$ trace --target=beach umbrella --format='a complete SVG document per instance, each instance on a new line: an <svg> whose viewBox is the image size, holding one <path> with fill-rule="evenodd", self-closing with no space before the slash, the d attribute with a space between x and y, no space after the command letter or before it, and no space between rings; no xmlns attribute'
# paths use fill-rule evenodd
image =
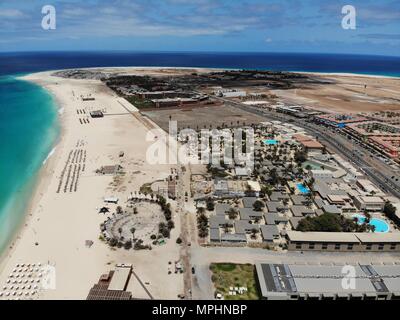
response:
<svg viewBox="0 0 400 320"><path fill-rule="evenodd" d="M18 295L21 296L22 296L23 292L19 292Z"/></svg>
<svg viewBox="0 0 400 320"><path fill-rule="evenodd" d="M6 290L7 288L7 286L3 286L3 290Z"/></svg>
<svg viewBox="0 0 400 320"><path fill-rule="evenodd" d="M0 297L3 296L3 292L0 292Z"/></svg>
<svg viewBox="0 0 400 320"><path fill-rule="evenodd" d="M27 287L28 289L32 289L30 288L33 286L29 285Z"/></svg>
<svg viewBox="0 0 400 320"><path fill-rule="evenodd" d="M6 279L8 280L5 282L10 283L10 279Z"/></svg>
<svg viewBox="0 0 400 320"><path fill-rule="evenodd" d="M26 279L25 278L24 283L28 283L28 279Z"/></svg>
<svg viewBox="0 0 400 320"><path fill-rule="evenodd" d="M25 295L28 296L30 296L28 295L30 294L28 290L26 293L25 291Z"/></svg>
<svg viewBox="0 0 400 320"><path fill-rule="evenodd" d="M23 280L18 280L18 284L19 282L21 285L22 281Z"/></svg>

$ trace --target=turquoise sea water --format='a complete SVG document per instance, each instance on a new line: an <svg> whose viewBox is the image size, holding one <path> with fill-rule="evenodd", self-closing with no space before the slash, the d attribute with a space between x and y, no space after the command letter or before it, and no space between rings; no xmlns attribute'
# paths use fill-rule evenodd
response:
<svg viewBox="0 0 400 320"><path fill-rule="evenodd" d="M2 252L23 220L27 204L32 194L32 190L35 184L38 172L55 144L59 131L59 127L57 119L57 111L52 96L42 88L29 82L19 80L12 76L1 76L0 81L0 148L1 152L0 163L0 253Z"/></svg>

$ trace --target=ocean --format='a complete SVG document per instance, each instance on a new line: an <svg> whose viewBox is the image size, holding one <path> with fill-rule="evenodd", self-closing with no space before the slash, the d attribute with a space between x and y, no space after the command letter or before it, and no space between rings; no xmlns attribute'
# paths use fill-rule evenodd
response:
<svg viewBox="0 0 400 320"><path fill-rule="evenodd" d="M90 67L124 66L199 67L222 68L253 69L284 71L300 71L336 73L353 73L392 76L400 76L400 56L394 57L363 55L329 54L274 53L178 53L168 52L162 53L146 52L41 52L39 53L0 53L0 74L10 74L69 68Z"/></svg>
<svg viewBox="0 0 400 320"><path fill-rule="evenodd" d="M1 149L0 166L0 252L2 251L23 219L27 204L31 196L37 174L57 138L59 130L57 118L57 110L50 94L39 86L23 81L18 80L11 76L0 76L0 145Z"/></svg>
<svg viewBox="0 0 400 320"><path fill-rule="evenodd" d="M51 95L40 87L16 78L18 74L58 69L92 67L145 66L167 67L199 67L249 69L335 73L351 73L388 76L400 76L400 57L349 55L270 53L177 53L167 52L163 53L147 52L37 52L35 53L0 53L0 148L1 152L0 163L0 253L5 248L22 221L35 184L38 172L56 143L60 128L57 119L57 107Z"/></svg>

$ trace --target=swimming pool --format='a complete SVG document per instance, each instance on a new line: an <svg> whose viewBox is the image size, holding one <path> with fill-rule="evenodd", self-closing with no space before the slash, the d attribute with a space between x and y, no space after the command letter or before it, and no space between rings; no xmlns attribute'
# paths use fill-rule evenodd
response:
<svg viewBox="0 0 400 320"><path fill-rule="evenodd" d="M278 143L278 141L277 140L267 139L268 140L264 140L263 143L267 145L277 145Z"/></svg>
<svg viewBox="0 0 400 320"><path fill-rule="evenodd" d="M389 226L384 220L376 218L371 218L369 224L375 226L375 232L381 233L385 233L389 231ZM354 215L353 217L359 218L358 219L358 224L362 224L364 223L366 218L364 216L360 215Z"/></svg>
<svg viewBox="0 0 400 320"><path fill-rule="evenodd" d="M304 194L308 194L310 191L308 187L307 187L302 183L297 183L296 185L297 189L301 192L300 193Z"/></svg>

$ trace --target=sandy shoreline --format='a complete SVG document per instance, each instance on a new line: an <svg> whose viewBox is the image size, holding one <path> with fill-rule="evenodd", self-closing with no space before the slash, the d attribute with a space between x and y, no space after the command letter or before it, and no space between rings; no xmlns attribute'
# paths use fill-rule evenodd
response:
<svg viewBox="0 0 400 320"><path fill-rule="evenodd" d="M12 256L16 246L24 231L24 229L28 227L32 217L31 213L46 190L46 184L47 186L55 169L58 147L62 140L63 132L65 129L65 125L59 112L63 107L60 101L58 101L57 96L49 90L47 90L55 101L54 106L57 110L57 120L60 127L60 131L58 136L54 142L49 153L43 163L33 183L33 187L31 196L26 207L24 217L19 226L16 230L11 240L5 249L0 255L0 273L3 268L8 258ZM29 76L18 77L19 80L30 81L29 79L24 79ZM38 85L43 87L40 81L31 81Z"/></svg>
<svg viewBox="0 0 400 320"><path fill-rule="evenodd" d="M61 126L60 137L55 150L41 170L24 222L14 240L13 248L5 252L0 267L0 283L4 283L10 273L17 263L35 263L50 264L56 268L57 276L57 290L40 290L39 299L85 299L91 286L97 282L101 274L106 273L112 269L116 263L132 263L136 272L148 286L154 297L161 299L176 298L182 291L183 283L181 275L168 275L168 261L179 261L179 247L174 243L179 234L179 217L175 217L176 228L172 232L171 240L164 246L157 247L150 251L127 251L123 249L112 250L99 239L100 225L107 217L98 214L98 208L103 205L103 198L108 195L116 195L124 202L130 193L139 189L144 183L151 182L161 177L167 177L170 171L170 166L150 166L145 163L145 152L147 148L146 135L148 128L120 106L115 95L99 81L91 80L73 80L51 77L52 71L27 75L23 79L40 84L52 94L63 113L59 115ZM60 175L69 153L77 148L84 149L87 154L86 170L78 180L78 192L56 193L57 186L60 180ZM104 165L114 164L119 162L123 165L127 172L125 179L118 188L110 187L113 181L112 177L97 176L94 171ZM105 108L110 115L96 122L88 117L89 110ZM81 125L76 109L85 109L87 113L85 117L90 120L89 124ZM79 96L93 94L97 98L95 103L83 103ZM118 159L118 154L122 149L126 155L123 160ZM94 244L89 248L85 246L85 240L91 240Z"/></svg>

